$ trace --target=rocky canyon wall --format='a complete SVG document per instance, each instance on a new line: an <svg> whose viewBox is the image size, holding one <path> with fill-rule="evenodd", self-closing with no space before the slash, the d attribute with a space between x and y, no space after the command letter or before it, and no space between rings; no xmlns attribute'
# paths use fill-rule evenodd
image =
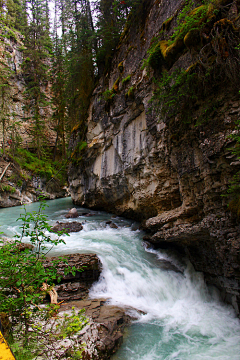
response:
<svg viewBox="0 0 240 360"><path fill-rule="evenodd" d="M71 165L69 172L70 189L73 200L76 204L97 208L142 221L143 226L149 233L148 240L156 246L164 247L174 246L188 255L196 270L203 271L207 282L218 287L226 301L231 302L238 314L240 307L240 231L238 219L227 209L228 199L222 196L226 192L229 182L240 168L240 164L236 156L232 154L231 148L234 144L229 135L235 131L240 112L240 104L238 92L232 85L220 87L208 95L208 104L214 104L202 122L196 123L205 100L193 109L190 120L182 121L178 115L166 117L149 102L156 87L153 78L161 78L160 69L150 69L142 66L143 60L147 58L153 37L160 34L162 39L171 37L177 24L177 17L186 2L177 0L161 1L144 1L140 13L124 31L108 72L100 80L94 91L89 111L87 141L87 146L82 152L78 162ZM199 51L185 45L167 63L166 67L168 71L179 68L187 70L199 60ZM234 29L238 32L239 3L226 4L219 2L220 6L226 10L226 23L234 21ZM77 130L72 134L71 147L76 147L78 136ZM219 19L212 19L212 29ZM213 29L205 36L211 36Z"/></svg>

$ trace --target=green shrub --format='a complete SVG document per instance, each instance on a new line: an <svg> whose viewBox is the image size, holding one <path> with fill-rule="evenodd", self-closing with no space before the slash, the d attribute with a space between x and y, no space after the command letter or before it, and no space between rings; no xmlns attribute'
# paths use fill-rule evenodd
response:
<svg viewBox="0 0 240 360"><path fill-rule="evenodd" d="M122 84L126 84L125 83L131 80L132 75L130 74L122 80Z"/></svg>
<svg viewBox="0 0 240 360"><path fill-rule="evenodd" d="M36 155L25 149L19 148L18 148L15 155L14 160L19 164L22 169L25 169L32 172L32 174L42 176L40 177L45 177L49 180L57 171L55 167L54 169L54 164L46 157L43 159L39 159Z"/></svg>
<svg viewBox="0 0 240 360"><path fill-rule="evenodd" d="M134 86L131 86L125 95L127 98L132 99L134 96Z"/></svg>
<svg viewBox="0 0 240 360"><path fill-rule="evenodd" d="M45 283L49 285L49 291L55 282L60 280L60 276L57 271L59 262L63 261L67 264L67 259L63 259L54 260L50 267L44 267L43 263L49 250L46 245L52 247L64 242L58 234L53 238L45 233L51 230L46 217L43 213L46 205L44 201L41 201L38 211L31 213L25 211L18 220L22 221L21 229L22 231L21 235L16 235L14 241L10 243L5 243L1 240L0 253L0 274L1 280L0 303L0 312L7 314L11 320L9 331L11 348L17 359L31 359L31 354L35 354L33 358L49 359L50 355L60 359L57 355L62 346L63 352L69 351L69 358L74 359L82 359L81 353L83 349L83 345L78 342L76 334L86 325L88 320L83 314L84 310L82 310L77 314L73 308L71 315L64 314L64 317L52 318L53 314L58 311L59 305L51 304L44 308L39 306L46 294L42 288L42 284ZM24 237L29 237L31 243L34 247L34 251L28 249L22 251L22 241ZM66 266L64 274L72 273L76 274L76 269ZM66 347L61 345L61 341L66 338L71 342L71 346Z"/></svg>
<svg viewBox="0 0 240 360"><path fill-rule="evenodd" d="M178 69L169 74L167 70L163 71L160 81L155 81L157 87L151 100L154 106L160 109L162 116L168 115L169 116L173 116L182 111L182 117L186 122L188 119L188 115L191 116L191 114L188 114L187 107L193 101L197 99L196 86L196 78L197 74L194 72L191 73L181 69ZM186 104L185 112L183 111Z"/></svg>
<svg viewBox="0 0 240 360"><path fill-rule="evenodd" d="M113 89L109 90L111 89L108 89L102 93L102 95L105 101L108 101L112 99L115 95L115 93L111 90Z"/></svg>
<svg viewBox="0 0 240 360"><path fill-rule="evenodd" d="M12 194L16 192L16 189L13 187L9 185L1 184L0 185L0 190L3 192L8 192Z"/></svg>

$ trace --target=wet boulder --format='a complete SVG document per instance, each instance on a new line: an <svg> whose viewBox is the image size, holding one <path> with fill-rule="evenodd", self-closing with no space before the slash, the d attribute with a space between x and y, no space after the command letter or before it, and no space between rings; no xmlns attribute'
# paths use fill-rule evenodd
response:
<svg viewBox="0 0 240 360"><path fill-rule="evenodd" d="M60 261L57 265L57 272L61 279L59 283L54 287L57 292L59 302L63 301L71 301L76 300L85 299L88 295L89 290L93 283L99 279L102 267L102 265L99 259L96 254L73 254L62 256ZM56 266L56 261L58 261L58 257L52 257L44 260L44 267L48 268ZM66 275L66 270L68 270Z"/></svg>
<svg viewBox="0 0 240 360"><path fill-rule="evenodd" d="M106 221L106 225L109 225L111 229L112 228L116 229L119 227L117 225L110 220L108 221Z"/></svg>
<svg viewBox="0 0 240 360"><path fill-rule="evenodd" d="M60 222L56 221L58 222L51 228L51 232L59 233L63 231L66 233L74 232L78 232L82 230L83 228L82 224L80 222L72 221L74 222L69 222L63 223L65 222Z"/></svg>
<svg viewBox="0 0 240 360"><path fill-rule="evenodd" d="M117 229L119 227L114 223L112 222L109 226L111 227L109 228Z"/></svg>
<svg viewBox="0 0 240 360"><path fill-rule="evenodd" d="M76 208L72 208L68 213L68 214L65 215L65 218L77 218L79 216L78 212Z"/></svg>

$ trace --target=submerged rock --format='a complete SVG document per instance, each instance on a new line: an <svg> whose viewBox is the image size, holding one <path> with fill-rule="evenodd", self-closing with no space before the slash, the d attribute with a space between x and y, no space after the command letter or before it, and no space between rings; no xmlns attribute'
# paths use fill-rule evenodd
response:
<svg viewBox="0 0 240 360"><path fill-rule="evenodd" d="M112 228L117 229L118 227L116 224L111 221L106 221L106 225L109 225L111 229Z"/></svg>
<svg viewBox="0 0 240 360"><path fill-rule="evenodd" d="M74 221L75 222L65 222L67 223L61 222L57 222L51 229L52 232L57 232L55 233L61 232L63 231L67 233L74 232L78 232L82 230L83 228L82 224L78 222Z"/></svg>

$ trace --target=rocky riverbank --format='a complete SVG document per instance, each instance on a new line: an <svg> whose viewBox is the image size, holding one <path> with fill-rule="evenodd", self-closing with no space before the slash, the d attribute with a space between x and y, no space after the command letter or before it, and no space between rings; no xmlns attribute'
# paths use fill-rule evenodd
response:
<svg viewBox="0 0 240 360"><path fill-rule="evenodd" d="M7 157L0 156L0 207L4 208L26 204L38 201L39 195L44 195L45 199L52 199L65 197L69 195L68 189L60 184L58 180L53 178L49 179L42 177L34 175L30 172L25 171L23 172L21 168Z"/></svg>
<svg viewBox="0 0 240 360"><path fill-rule="evenodd" d="M83 329L79 335L81 342L86 344L83 356L83 360L107 360L118 349L122 342L123 338L124 330L130 323L131 317L126 314L126 310L118 307L109 305L106 299L89 299L88 294L89 290L93 283L99 279L101 272L102 265L96 254L73 254L64 256L64 261L60 262L58 266L58 273L62 276L61 283L55 286L58 296L58 302L64 301L61 305L60 312L71 310L73 306L78 310L85 309L85 314L89 320L88 325ZM68 275L64 275L64 270L68 267L76 269L74 274L70 272ZM45 266L51 266L51 263L57 258L48 258L45 262Z"/></svg>

